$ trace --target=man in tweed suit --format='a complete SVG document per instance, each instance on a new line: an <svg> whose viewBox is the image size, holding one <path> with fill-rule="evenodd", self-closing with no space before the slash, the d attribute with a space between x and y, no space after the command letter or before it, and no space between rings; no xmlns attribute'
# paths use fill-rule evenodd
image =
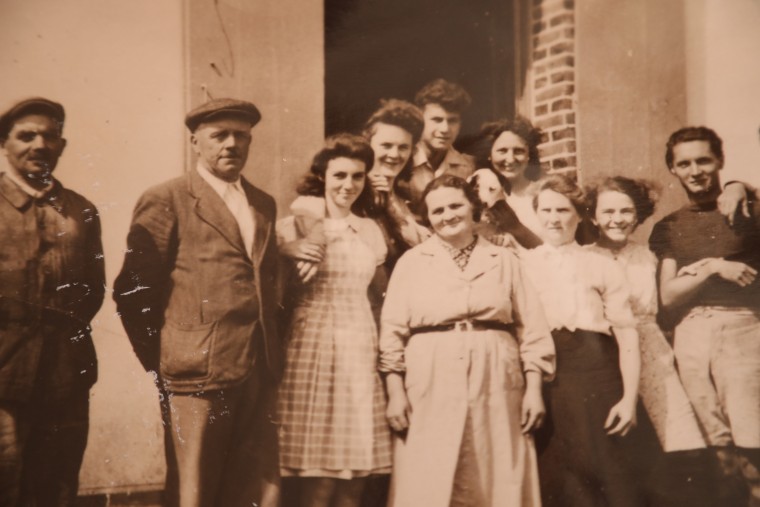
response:
<svg viewBox="0 0 760 507"><path fill-rule="evenodd" d="M272 197L248 183L240 174L246 162L251 141L251 130L262 117L253 103L230 99L215 99L199 107L185 116L193 149L198 156L197 166L183 176L148 190L137 203L127 241L128 245L123 268L114 285L114 298L133 348L146 370L157 372L165 426L167 463L167 505L183 507L277 505L279 492L276 428L271 417L276 385L281 373L283 356L275 325L275 279L276 247L274 235L275 205Z"/></svg>

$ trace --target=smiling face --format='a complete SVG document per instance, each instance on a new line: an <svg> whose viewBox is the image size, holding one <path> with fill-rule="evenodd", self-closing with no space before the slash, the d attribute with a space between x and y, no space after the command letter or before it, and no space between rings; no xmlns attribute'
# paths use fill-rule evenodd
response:
<svg viewBox="0 0 760 507"><path fill-rule="evenodd" d="M423 113L424 125L422 140L431 152L447 151L456 139L461 128L461 114L449 111L437 104L430 103L425 105Z"/></svg>
<svg viewBox="0 0 760 507"><path fill-rule="evenodd" d="M719 172L723 164L712 151L708 141L697 140L680 143L673 146L673 164L670 170L680 181L689 196L697 198L717 194L720 190Z"/></svg>
<svg viewBox="0 0 760 507"><path fill-rule="evenodd" d="M332 216L346 216L364 188L366 179L366 164L362 161L344 157L338 157L328 162L325 174L325 196L328 213Z"/></svg>
<svg viewBox="0 0 760 507"><path fill-rule="evenodd" d="M510 131L504 131L496 139L492 147L490 157L493 168L510 181L524 177L525 171L528 165L529 155L528 144L523 138Z"/></svg>
<svg viewBox="0 0 760 507"><path fill-rule="evenodd" d="M474 208L461 189L448 187L440 187L429 192L424 200L428 211L428 218L435 233L444 240L450 243L455 244L465 239L471 238L473 234L475 223L473 215Z"/></svg>
<svg viewBox="0 0 760 507"><path fill-rule="evenodd" d="M637 217L635 204L630 196L622 192L611 190L607 190L600 193L597 198L597 203L594 217L594 221L604 238L613 245L624 246L635 229L637 224Z"/></svg>
<svg viewBox="0 0 760 507"><path fill-rule="evenodd" d="M370 140L370 144L374 152L375 160L372 171L376 171L391 179L398 175L411 156L412 150L412 134L400 127L383 123L377 123L373 129L374 131Z"/></svg>
<svg viewBox="0 0 760 507"><path fill-rule="evenodd" d="M13 124L7 138L2 146L2 152L7 158L11 171L33 184L46 184L49 180L66 145L66 141L62 138L59 124L56 120L46 115L30 114L17 119Z"/></svg>
<svg viewBox="0 0 760 507"><path fill-rule="evenodd" d="M194 152L198 155L200 163L213 174L224 181L233 182L238 179L247 159L251 141L251 122L235 118L222 118L217 120L202 123L191 136L191 142Z"/></svg>
<svg viewBox="0 0 760 507"><path fill-rule="evenodd" d="M537 207L536 212L543 229L542 233L542 237L546 243L555 246L563 245L574 241L576 230L580 221L580 216L570 200L564 195L552 190L546 189L539 193L537 199Z"/></svg>

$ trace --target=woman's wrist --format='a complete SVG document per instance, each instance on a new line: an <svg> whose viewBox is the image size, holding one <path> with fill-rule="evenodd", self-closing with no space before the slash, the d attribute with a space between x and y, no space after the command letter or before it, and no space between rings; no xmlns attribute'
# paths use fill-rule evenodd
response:
<svg viewBox="0 0 760 507"><path fill-rule="evenodd" d="M531 391L540 393L542 388L542 375L539 371L530 370L525 372L526 388L526 392Z"/></svg>
<svg viewBox="0 0 760 507"><path fill-rule="evenodd" d="M403 377L401 373L395 372L388 372L385 377L386 389L389 397L395 397L402 394L405 395L405 390L403 381Z"/></svg>
<svg viewBox="0 0 760 507"><path fill-rule="evenodd" d="M625 391L621 399L621 401L630 405L634 405L635 406L638 400L638 393L635 391Z"/></svg>

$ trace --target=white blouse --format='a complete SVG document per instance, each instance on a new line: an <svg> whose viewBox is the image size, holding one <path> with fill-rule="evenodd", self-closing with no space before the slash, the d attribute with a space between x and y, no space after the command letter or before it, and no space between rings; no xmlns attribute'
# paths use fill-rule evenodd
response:
<svg viewBox="0 0 760 507"><path fill-rule="evenodd" d="M566 328L572 331L580 329L610 334L613 327L624 328L635 328L635 321L629 300L630 293L624 272L613 260L606 256L585 248L575 242L557 247L546 244L520 254L526 271L542 302L548 323L552 329Z"/></svg>
<svg viewBox="0 0 760 507"><path fill-rule="evenodd" d="M634 315L640 319L655 319L658 310L657 283L656 279L657 259L647 246L630 242L619 251L615 251L595 245L590 245L585 248L612 259L618 263L625 272L630 292L630 301Z"/></svg>

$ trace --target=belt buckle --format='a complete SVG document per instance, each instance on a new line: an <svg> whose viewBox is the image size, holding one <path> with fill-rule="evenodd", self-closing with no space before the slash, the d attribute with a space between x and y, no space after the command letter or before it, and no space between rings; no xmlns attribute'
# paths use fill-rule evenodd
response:
<svg viewBox="0 0 760 507"><path fill-rule="evenodd" d="M473 324L471 320L462 320L454 322L454 328L458 331L472 331L473 329Z"/></svg>

